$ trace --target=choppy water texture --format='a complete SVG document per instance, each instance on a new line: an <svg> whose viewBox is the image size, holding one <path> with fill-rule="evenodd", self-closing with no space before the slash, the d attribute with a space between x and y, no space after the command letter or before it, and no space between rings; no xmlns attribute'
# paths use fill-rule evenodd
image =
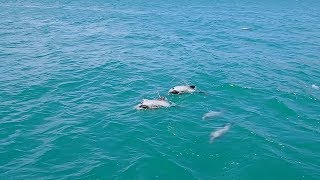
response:
<svg viewBox="0 0 320 180"><path fill-rule="evenodd" d="M99 1L2 1L0 8L0 179L156 179L318 179L320 175L320 90L311 85L320 86L320 2L315 0L297 1L290 0L270 1L239 0L167 1ZM164 96L173 85L193 84L206 93L168 97L177 107L147 111L138 111L133 108L144 98L156 98L159 94ZM229 130L210 144L210 133L228 124L232 124ZM202 120L203 115L211 110L224 112L210 121Z"/></svg>

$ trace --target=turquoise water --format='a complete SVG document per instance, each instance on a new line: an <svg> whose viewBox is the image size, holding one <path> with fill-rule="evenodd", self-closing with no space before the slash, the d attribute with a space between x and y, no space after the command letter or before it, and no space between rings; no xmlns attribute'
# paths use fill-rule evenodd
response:
<svg viewBox="0 0 320 180"><path fill-rule="evenodd" d="M299 1L288 0L272 1L237 0L167 1L151 1L141 0L133 1L83 1L1 1L0 6L0 179L320 179L320 96L320 40L320 2L315 0ZM144 98L156 98L160 93L178 106L169 108L149 111L138 111L133 108ZM168 91L172 86L192 83L207 94L192 94L176 96L167 96ZM210 133L222 127L228 123L232 124L231 129L213 143L209 143ZM211 110L223 113L209 120L202 120L202 115Z"/></svg>

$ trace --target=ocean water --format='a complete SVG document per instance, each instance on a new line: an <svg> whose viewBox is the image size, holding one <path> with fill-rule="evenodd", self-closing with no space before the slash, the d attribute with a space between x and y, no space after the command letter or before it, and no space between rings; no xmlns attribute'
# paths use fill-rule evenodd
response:
<svg viewBox="0 0 320 180"><path fill-rule="evenodd" d="M320 179L320 1L314 0L263 0L259 1L251 0L150 1L144 0L128 1L122 0L36 1L8 1L0 0L0 179L291 179ZM133 108L144 98L157 98L158 94L166 97L177 106L155 110L138 111ZM175 96L166 94L171 87L185 84L196 85L198 89L205 92ZM229 124L231 129L210 144L210 133ZM210 111L223 112L212 119L203 120L201 116Z"/></svg>

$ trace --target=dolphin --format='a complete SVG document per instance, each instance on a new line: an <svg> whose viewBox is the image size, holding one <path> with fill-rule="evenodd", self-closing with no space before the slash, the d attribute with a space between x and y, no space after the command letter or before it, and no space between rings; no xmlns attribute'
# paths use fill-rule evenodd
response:
<svg viewBox="0 0 320 180"><path fill-rule="evenodd" d="M205 120L218 116L222 114L222 112L220 111L211 111L207 112L207 113L203 115L202 119Z"/></svg>
<svg viewBox="0 0 320 180"><path fill-rule="evenodd" d="M151 100L147 99L143 99L137 106L134 107L138 110L147 109L155 109L165 107L170 107L171 105L171 103L164 97L159 97L161 98Z"/></svg>
<svg viewBox="0 0 320 180"><path fill-rule="evenodd" d="M192 85L189 86L185 85L183 86L176 86L172 88L169 90L169 94L181 94L188 93L192 93L196 91L196 86Z"/></svg>
<svg viewBox="0 0 320 180"><path fill-rule="evenodd" d="M217 130L212 132L210 135L210 143L213 143L215 139L219 138L221 136L226 133L230 129L231 125L229 122L228 124L227 124L223 127Z"/></svg>

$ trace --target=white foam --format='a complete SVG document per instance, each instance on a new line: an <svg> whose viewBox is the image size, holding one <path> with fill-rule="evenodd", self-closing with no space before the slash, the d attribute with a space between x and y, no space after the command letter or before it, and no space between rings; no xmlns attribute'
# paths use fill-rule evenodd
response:
<svg viewBox="0 0 320 180"><path fill-rule="evenodd" d="M319 86L318 86L314 84L313 83L311 87L314 89L319 90Z"/></svg>
<svg viewBox="0 0 320 180"><path fill-rule="evenodd" d="M248 27L242 27L241 30L250 30L250 28Z"/></svg>

